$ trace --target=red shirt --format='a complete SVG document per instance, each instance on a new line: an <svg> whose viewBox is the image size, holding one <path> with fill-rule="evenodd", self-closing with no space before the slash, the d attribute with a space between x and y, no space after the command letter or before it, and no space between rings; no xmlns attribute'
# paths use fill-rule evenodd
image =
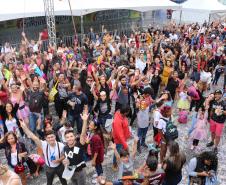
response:
<svg viewBox="0 0 226 185"><path fill-rule="evenodd" d="M165 177L165 173L163 172L159 173L157 173L152 175L152 176L148 178L149 184L150 185L161 185L162 184Z"/></svg>
<svg viewBox="0 0 226 185"><path fill-rule="evenodd" d="M104 146L101 138L98 134L94 134L96 135L93 135L90 141L91 150L92 156L93 157L96 152L98 154L96 160L96 164L101 164L103 162L104 158Z"/></svg>
<svg viewBox="0 0 226 185"><path fill-rule="evenodd" d="M41 40L48 40L48 31L46 30L45 32L45 29L42 33Z"/></svg>
<svg viewBox="0 0 226 185"><path fill-rule="evenodd" d="M127 142L126 144L127 139L129 139L131 135L129 128L128 121L128 119L126 117L122 116L120 112L118 110L115 114L114 120L112 125L113 131L113 138L115 143L118 144L122 144L124 149L127 149L128 147Z"/></svg>

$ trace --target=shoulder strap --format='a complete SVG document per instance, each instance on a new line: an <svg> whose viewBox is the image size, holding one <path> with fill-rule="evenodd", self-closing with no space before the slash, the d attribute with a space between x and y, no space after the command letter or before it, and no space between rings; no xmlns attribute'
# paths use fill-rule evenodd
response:
<svg viewBox="0 0 226 185"><path fill-rule="evenodd" d="M50 167L50 164L48 155L48 151L49 145L47 143L46 152L46 156L49 167ZM58 154L60 159L60 152L59 143L57 142Z"/></svg>
<svg viewBox="0 0 226 185"><path fill-rule="evenodd" d="M164 118L159 118L161 119L168 123L170 121Z"/></svg>
<svg viewBox="0 0 226 185"><path fill-rule="evenodd" d="M119 95L121 91L121 85L118 89L117 94Z"/></svg>
<svg viewBox="0 0 226 185"><path fill-rule="evenodd" d="M58 151L58 155L60 159L60 153L59 142L57 142Z"/></svg>
<svg viewBox="0 0 226 185"><path fill-rule="evenodd" d="M46 152L46 156L49 167L50 167L50 164L48 154L48 147L49 147L47 142Z"/></svg>
<svg viewBox="0 0 226 185"><path fill-rule="evenodd" d="M130 95L131 91L131 90L129 86L128 87L128 103L130 107L130 103L131 93Z"/></svg>
<svg viewBox="0 0 226 185"><path fill-rule="evenodd" d="M58 79L54 86L55 90L58 84L59 80Z"/></svg>

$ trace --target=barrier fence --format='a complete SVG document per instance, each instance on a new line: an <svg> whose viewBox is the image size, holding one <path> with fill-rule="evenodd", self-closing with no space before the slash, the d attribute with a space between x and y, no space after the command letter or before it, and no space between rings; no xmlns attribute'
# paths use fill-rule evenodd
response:
<svg viewBox="0 0 226 185"><path fill-rule="evenodd" d="M125 36L129 37L131 33L135 30L145 30L151 25L155 27L158 25L160 27L164 26L164 25L168 23L161 21L160 21L153 19L147 19L142 22L141 20L133 20L117 22L111 24L109 23L103 23L103 24L107 30L112 30L107 32L109 32L112 34L116 33L115 32L116 29L117 31L117 35L121 36L123 35L127 35ZM64 35L62 36L57 38L57 43L55 44L60 45L58 44L63 43L67 46L73 46L74 42L74 35ZM84 38L88 35L87 33L90 27L94 27L93 26L89 24L85 24L87 25L84 25L84 29L86 32L86 34L83 34L79 33L76 35L78 40L81 44L82 41L82 38ZM48 40L44 40L43 42L42 40L42 46L41 50L44 51L48 50L49 42ZM12 42L10 43L13 48L19 49L21 43L20 42L14 43ZM0 48L2 48L4 43L3 42L1 46L0 44ZM103 33L99 32L101 33L94 33L100 35ZM101 27L101 24L98 25ZM95 26L94 29L95 31Z"/></svg>

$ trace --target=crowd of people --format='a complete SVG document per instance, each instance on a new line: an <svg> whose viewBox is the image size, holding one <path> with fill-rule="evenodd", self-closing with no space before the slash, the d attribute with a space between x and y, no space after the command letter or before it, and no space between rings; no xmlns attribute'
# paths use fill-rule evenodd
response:
<svg viewBox="0 0 226 185"><path fill-rule="evenodd" d="M85 185L91 178L93 184L118 185L178 185L182 180L182 171L186 163L189 184L210 185L215 185L219 183L217 175L218 163L217 155L226 117L226 25L218 20L209 24L205 23L201 24L196 23L179 25L170 23L161 29L150 26L147 30L137 29L129 35L110 34L103 26L102 34L95 34L92 29L84 38L81 43L75 38L73 46L67 46L63 43L53 46L49 46L47 51L42 50L42 32L38 41L29 41L24 31L19 49L13 48L8 42L1 48L0 61L0 149L4 149L8 164L0 164L0 184L7 185L24 185L29 184L28 178L38 178L41 171L45 171L47 185L53 185L54 176L58 176L62 185L66 185L70 182L74 185ZM190 160L176 140L182 136L176 124L189 124L189 131L187 135L187 147L197 154ZM103 165L106 155L112 150L112 170L118 172L117 178L112 180L105 176ZM149 151L140 168L135 168L134 164L139 153ZM87 164L91 164L95 169L95 174L91 177L86 174ZM206 142L206 150L200 150L199 142ZM51 105L54 105L57 115L53 115ZM219 84L220 76L224 76L223 84Z"/></svg>

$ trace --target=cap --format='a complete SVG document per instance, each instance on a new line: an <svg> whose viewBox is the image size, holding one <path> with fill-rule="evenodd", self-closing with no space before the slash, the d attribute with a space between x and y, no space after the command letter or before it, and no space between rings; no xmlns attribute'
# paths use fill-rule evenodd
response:
<svg viewBox="0 0 226 185"><path fill-rule="evenodd" d="M223 94L222 91L218 89L218 90L215 91L214 94Z"/></svg>
<svg viewBox="0 0 226 185"><path fill-rule="evenodd" d="M121 180L135 180L136 178L131 171L127 171L123 172Z"/></svg>
<svg viewBox="0 0 226 185"><path fill-rule="evenodd" d="M157 147L156 149L156 145L152 143L150 144L148 144L148 150L150 151L151 150L155 152L159 152L160 151Z"/></svg>
<svg viewBox="0 0 226 185"><path fill-rule="evenodd" d="M212 33L211 38L215 38L216 37L214 33L213 35Z"/></svg>

